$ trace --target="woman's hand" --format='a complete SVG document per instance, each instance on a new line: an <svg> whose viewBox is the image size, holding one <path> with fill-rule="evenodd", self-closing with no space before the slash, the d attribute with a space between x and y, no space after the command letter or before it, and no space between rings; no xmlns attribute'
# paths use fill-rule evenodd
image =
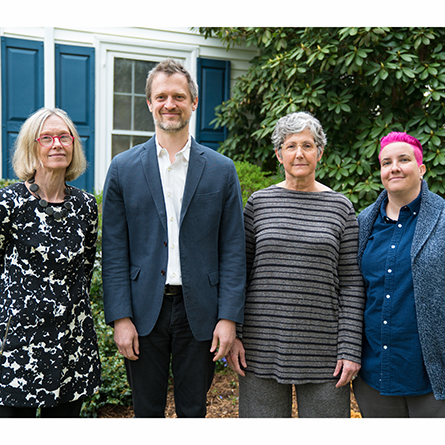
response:
<svg viewBox="0 0 445 445"><path fill-rule="evenodd" d="M333 376L337 377L341 372L340 378L336 385L337 388L343 386L347 384L356 377L361 367L361 365L357 363L347 360L338 360Z"/></svg>
<svg viewBox="0 0 445 445"><path fill-rule="evenodd" d="M245 351L242 343L240 339L236 338L234 342L232 347L226 357L228 363L231 368L241 376L245 376L244 368L248 367L245 359Z"/></svg>

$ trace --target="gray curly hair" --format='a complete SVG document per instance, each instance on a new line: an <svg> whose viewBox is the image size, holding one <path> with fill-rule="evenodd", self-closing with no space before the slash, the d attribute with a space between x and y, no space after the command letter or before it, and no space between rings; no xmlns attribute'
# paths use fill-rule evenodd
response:
<svg viewBox="0 0 445 445"><path fill-rule="evenodd" d="M307 112L294 112L279 119L272 135L272 140L274 147L278 152L281 157L281 147L287 136L299 133L306 129L309 129L314 139L317 149L318 156L320 156L327 142L327 138L319 121L319 120Z"/></svg>

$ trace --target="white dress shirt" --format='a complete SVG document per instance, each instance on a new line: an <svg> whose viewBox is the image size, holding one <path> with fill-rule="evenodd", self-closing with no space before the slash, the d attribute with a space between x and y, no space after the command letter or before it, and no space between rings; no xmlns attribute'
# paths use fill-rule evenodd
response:
<svg viewBox="0 0 445 445"><path fill-rule="evenodd" d="M165 284L178 285L182 285L182 281L179 246L179 229L180 215L184 190L188 167L190 154L191 139L189 135L187 143L175 156L175 161L171 163L166 149L161 147L156 139L158 161L165 202L167 218L168 246L168 260L166 278Z"/></svg>

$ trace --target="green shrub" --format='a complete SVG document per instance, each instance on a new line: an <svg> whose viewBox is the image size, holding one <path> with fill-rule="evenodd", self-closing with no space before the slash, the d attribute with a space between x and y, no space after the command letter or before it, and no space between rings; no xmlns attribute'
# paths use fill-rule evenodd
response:
<svg viewBox="0 0 445 445"><path fill-rule="evenodd" d="M125 370L124 359L119 353L113 339L113 329L105 323L103 307L102 264L102 192L94 193L98 204L99 215L98 238L97 245L96 258L93 275L90 293L90 297L92 312L98 339L99 350L102 368L102 384L99 392L87 398L82 406L81 417L97 417L98 409L110 404L130 406L132 402L131 395L131 390L128 383Z"/></svg>
<svg viewBox="0 0 445 445"><path fill-rule="evenodd" d="M0 179L0 189L8 186L18 181L17 179Z"/></svg>
<svg viewBox="0 0 445 445"><path fill-rule="evenodd" d="M253 192L268 187L273 184L278 182L279 180L276 175L274 176L270 176L270 172L265 172L258 166L245 161L235 161L235 165L240 183L242 193L243 205L245 205L248 199Z"/></svg>

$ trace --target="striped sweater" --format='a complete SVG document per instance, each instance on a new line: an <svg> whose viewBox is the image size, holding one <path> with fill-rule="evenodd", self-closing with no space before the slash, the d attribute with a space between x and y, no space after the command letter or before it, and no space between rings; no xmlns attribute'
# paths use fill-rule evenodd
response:
<svg viewBox="0 0 445 445"><path fill-rule="evenodd" d="M254 193L249 199L244 210L246 239L247 269L247 283L244 324L238 327L238 336L242 338L249 372L253 371L258 377L273 378L282 383L321 383L334 379L333 374L338 359L345 359L360 363L364 298L363 280L357 264L358 226L352 203L343 195L335 191L317 192L298 192L274 186Z"/></svg>

